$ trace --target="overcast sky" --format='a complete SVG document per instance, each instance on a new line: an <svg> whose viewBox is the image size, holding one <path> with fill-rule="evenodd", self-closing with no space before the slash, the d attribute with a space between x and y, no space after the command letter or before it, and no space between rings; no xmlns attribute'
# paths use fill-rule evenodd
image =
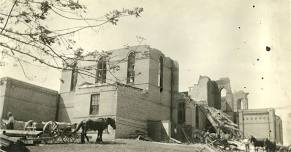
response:
<svg viewBox="0 0 291 152"><path fill-rule="evenodd" d="M219 2L214 0L138 0L134 1L124 0L83 0L83 2L88 8L88 17L98 17L103 15L110 10L137 7L135 6L143 7L144 11L141 18L135 18L131 17L121 19L117 26L108 25L100 29L83 31L77 35L77 39L82 46L89 50L107 50L120 48L127 44L130 45L137 45L136 36L142 36L147 40L143 43L160 50L167 56L179 62L180 72L180 91L185 91L189 87L197 82L200 75L204 75L209 76L213 81L222 77L229 77L233 91L243 90L249 93L249 108L284 107L284 109L277 109L277 113L284 118L286 113L291 110L291 80L289 76L291 72L290 12L290 1L286 0L220 0ZM26 66L27 72L33 79L29 80L25 77L18 66L9 65L4 67L0 67L0 76L9 76L54 89L59 90L60 74L58 71L49 69L46 67ZM57 26L71 25L66 21L53 22ZM266 51L266 46L270 47L271 51Z"/></svg>

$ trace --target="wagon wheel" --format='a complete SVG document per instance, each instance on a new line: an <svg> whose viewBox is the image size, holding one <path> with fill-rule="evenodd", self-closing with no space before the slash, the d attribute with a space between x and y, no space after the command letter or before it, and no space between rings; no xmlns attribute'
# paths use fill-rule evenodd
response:
<svg viewBox="0 0 291 152"><path fill-rule="evenodd" d="M24 130L33 130L37 129L33 127L34 120L30 120L26 122L25 121Z"/></svg>
<svg viewBox="0 0 291 152"><path fill-rule="evenodd" d="M58 126L56 122L52 121L50 121L46 123L43 128L43 137L45 138L44 141L46 143L56 143L58 139L60 133L59 132Z"/></svg>
<svg viewBox="0 0 291 152"><path fill-rule="evenodd" d="M65 132L62 132L61 137L63 142L66 143L74 143L78 137L78 134L76 133L71 132L67 131L63 131Z"/></svg>

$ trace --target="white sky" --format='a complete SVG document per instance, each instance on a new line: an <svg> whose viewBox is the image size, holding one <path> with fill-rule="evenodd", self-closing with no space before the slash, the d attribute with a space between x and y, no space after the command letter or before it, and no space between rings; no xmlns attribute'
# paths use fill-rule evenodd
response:
<svg viewBox="0 0 291 152"><path fill-rule="evenodd" d="M95 31L90 30L84 31L76 35L80 45L90 50L107 50L120 48L127 44L132 45L137 45L136 36L141 36L147 39L143 44L147 44L164 52L164 54L178 61L180 68L180 91L185 91L191 85L198 82L199 75L208 75L213 81L222 77L229 77L231 81L232 90L243 90L249 92L249 108L284 107L284 109L277 109L277 113L283 118L283 122L286 122L286 113L291 111L291 79L288 77L291 72L291 43L289 42L291 34L290 29L290 10L291 6L289 0L222 0L218 1L212 0L138 0L134 1L126 0L83 0L88 9L88 17L98 17L103 15L110 10L137 7L135 6L143 7L144 11L141 18L136 19L132 17L121 19L117 26L109 25ZM20 68L9 65L4 67L0 67L0 77L4 76L8 76L12 77L50 88L58 90L60 74L58 71L44 67L40 69L35 66L26 66L26 70L27 74L34 78L31 81L25 78ZM64 21L52 22L56 26L73 26L73 22ZM264 48L269 45L272 51L268 52Z"/></svg>

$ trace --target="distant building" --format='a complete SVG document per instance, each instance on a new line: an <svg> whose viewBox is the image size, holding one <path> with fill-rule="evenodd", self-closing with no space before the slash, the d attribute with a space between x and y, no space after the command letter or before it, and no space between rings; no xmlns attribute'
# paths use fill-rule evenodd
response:
<svg viewBox="0 0 291 152"><path fill-rule="evenodd" d="M58 92L53 90L38 86L7 77L5 77L0 79L0 119L7 119L7 113L12 112L16 120L26 121L31 120L40 121L38 122L45 121L56 120L57 107L58 103Z"/></svg>
<svg viewBox="0 0 291 152"><path fill-rule="evenodd" d="M239 113L239 127L244 136L247 137L253 136L256 138L267 138L278 143L283 144L282 123L282 119L281 121L280 117L275 115L275 109L270 108L268 109L256 109L240 110Z"/></svg>
<svg viewBox="0 0 291 152"><path fill-rule="evenodd" d="M234 106L233 110L234 112L238 112L239 110L243 110L248 109L248 97L247 97L249 93L243 92L245 91L239 90L241 91L234 92L233 95L233 102Z"/></svg>

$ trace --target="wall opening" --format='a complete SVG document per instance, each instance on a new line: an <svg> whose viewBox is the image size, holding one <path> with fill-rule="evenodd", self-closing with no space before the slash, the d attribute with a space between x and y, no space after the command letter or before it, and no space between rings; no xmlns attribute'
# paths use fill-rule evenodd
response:
<svg viewBox="0 0 291 152"><path fill-rule="evenodd" d="M185 121L185 104L186 103L182 102L178 104L178 122L179 124L183 124Z"/></svg>
<svg viewBox="0 0 291 152"><path fill-rule="evenodd" d="M75 62L72 69L71 80L70 91L75 91L76 86L77 82L78 72L77 65Z"/></svg>
<svg viewBox="0 0 291 152"><path fill-rule="evenodd" d="M242 109L243 105L242 99L238 99L237 102L237 110L238 110Z"/></svg>
<svg viewBox="0 0 291 152"><path fill-rule="evenodd" d="M195 111L195 117L196 115L195 119L196 129L199 129L199 121L200 115L199 114L199 110L198 106L196 106Z"/></svg>
<svg viewBox="0 0 291 152"><path fill-rule="evenodd" d="M107 70L106 67L107 69L106 61L105 57L101 57L98 62L97 64L96 75L95 83L106 83L106 74Z"/></svg>
<svg viewBox="0 0 291 152"><path fill-rule="evenodd" d="M128 55L128 59L127 74L127 84L133 84L135 79L135 54L136 53L132 52Z"/></svg>
<svg viewBox="0 0 291 152"><path fill-rule="evenodd" d="M226 97L226 89L224 87L221 91L221 98Z"/></svg>
<svg viewBox="0 0 291 152"><path fill-rule="evenodd" d="M158 85L160 88L160 92L164 91L163 90L163 59L162 55L159 59L159 65L158 80Z"/></svg>
<svg viewBox="0 0 291 152"><path fill-rule="evenodd" d="M225 88L222 88L220 91L221 104L221 108L224 112L225 110L226 112L227 106L226 96L227 92Z"/></svg>

